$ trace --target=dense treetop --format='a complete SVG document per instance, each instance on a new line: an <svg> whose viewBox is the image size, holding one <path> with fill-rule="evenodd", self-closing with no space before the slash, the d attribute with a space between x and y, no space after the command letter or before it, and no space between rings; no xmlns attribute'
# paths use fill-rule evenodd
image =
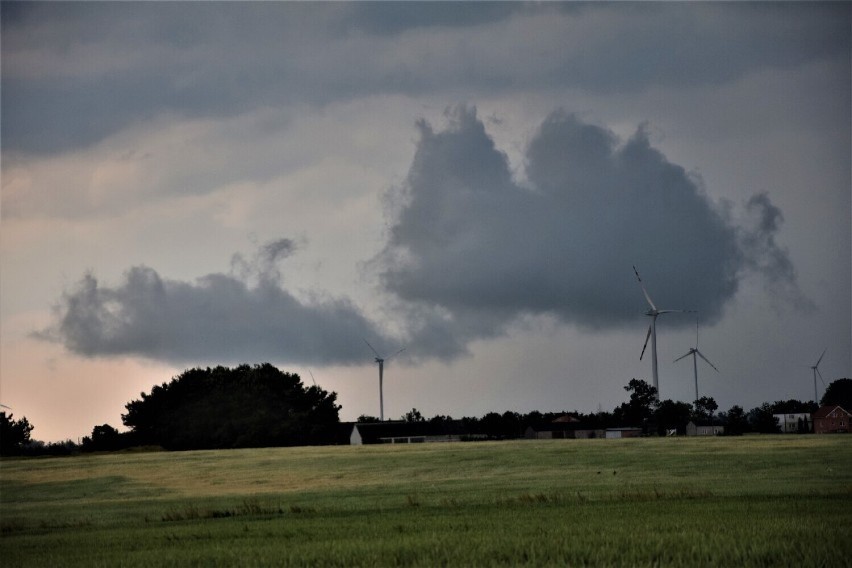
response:
<svg viewBox="0 0 852 568"><path fill-rule="evenodd" d="M334 441L339 420L335 393L329 393L316 386L304 387L298 375L282 372L269 363L251 366L243 365L232 368L223 367L190 369L166 383L154 387L150 394L141 393L141 400L133 400L126 405L127 413L122 415L123 424L130 428L138 443L157 445L170 449L197 449L305 445L330 443Z"/></svg>

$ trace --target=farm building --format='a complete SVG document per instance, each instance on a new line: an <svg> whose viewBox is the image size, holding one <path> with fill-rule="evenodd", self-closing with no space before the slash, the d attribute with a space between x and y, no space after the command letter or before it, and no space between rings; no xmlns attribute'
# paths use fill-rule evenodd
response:
<svg viewBox="0 0 852 568"><path fill-rule="evenodd" d="M596 429L576 423L562 422L551 422L551 423L535 426L529 426L525 432L525 438L530 439L574 439L605 438L605 429Z"/></svg>
<svg viewBox="0 0 852 568"><path fill-rule="evenodd" d="M641 436L642 432L641 428L631 427L623 427L619 428L607 428L605 431L605 438L609 439L632 438Z"/></svg>
<svg viewBox="0 0 852 568"><path fill-rule="evenodd" d="M530 426L525 430L525 438L530 439L579 439L637 437L641 435L641 429L634 427L612 428L603 428L598 425L584 423L574 416L569 414L559 417L551 422Z"/></svg>
<svg viewBox="0 0 852 568"><path fill-rule="evenodd" d="M811 413L788 413L786 414L773 414L779 425L782 433L807 433L813 431Z"/></svg>
<svg viewBox="0 0 852 568"><path fill-rule="evenodd" d="M813 415L813 424L814 432L818 434L833 433L848 433L850 430L850 420L852 420L852 414L841 407L836 405L822 406Z"/></svg>
<svg viewBox="0 0 852 568"><path fill-rule="evenodd" d="M715 436L724 434L724 426L707 422L700 422L690 421L686 427L686 436Z"/></svg>
<svg viewBox="0 0 852 568"><path fill-rule="evenodd" d="M420 443L461 441L464 435L461 427L458 423L440 424L433 424L426 422L413 422L390 421L386 422L364 423L353 424L349 439L351 445L391 443Z"/></svg>
<svg viewBox="0 0 852 568"><path fill-rule="evenodd" d="M577 418L571 415L564 415L550 422L542 423L527 427L524 436L528 439L579 439L602 438L606 437L606 431L602 428L597 428L592 425L583 423Z"/></svg>

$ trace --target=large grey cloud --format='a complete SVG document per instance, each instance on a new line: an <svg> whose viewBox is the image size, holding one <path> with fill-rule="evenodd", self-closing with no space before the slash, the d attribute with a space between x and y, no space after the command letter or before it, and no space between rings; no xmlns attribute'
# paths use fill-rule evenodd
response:
<svg viewBox="0 0 852 568"><path fill-rule="evenodd" d="M609 329L635 323L646 305L630 266L637 265L658 308L698 310L704 323L717 322L745 275L759 273L775 293L795 298L798 305L806 305L796 285L796 275L786 252L775 241L781 216L766 194L755 195L748 203L745 222L734 223L729 205L713 202L699 178L670 161L651 144L642 126L629 139L621 141L610 131L561 111L549 115L526 148L526 183L514 180L506 157L495 145L473 108L461 106L449 112L449 127L437 133L428 123L419 122L420 138L408 176L393 198L402 203L390 229L387 247L376 260L384 286L408 306L413 340L422 351L450 358L464 351L470 340L498 335L524 315L547 315L591 329ZM695 320L671 316L672 326Z"/></svg>
<svg viewBox="0 0 852 568"><path fill-rule="evenodd" d="M235 115L252 108L299 103L317 104L374 94L461 93L523 91L529 84L542 88L575 88L593 92L638 92L653 86L716 84L735 80L758 70L849 58L849 3L670 4L362 3L3 3L2 9L2 137L5 151L55 152L96 142L124 127L162 114L195 117Z"/></svg>
<svg viewBox="0 0 852 568"><path fill-rule="evenodd" d="M176 362L188 361L281 359L301 363L352 363L364 361L363 337L378 345L410 344L407 354L415 358L454 358L466 352L471 341L499 336L526 316L545 315L590 329L604 330L635 324L646 307L630 265L638 265L659 308L698 310L704 323L717 322L745 276L757 273L775 298L802 308L809 305L797 288L795 270L786 251L775 240L784 216L765 193L754 194L735 221L731 204L713 202L699 178L670 161L651 144L643 126L625 141L606 129L559 110L547 117L530 141L525 156L525 180L514 179L506 155L496 147L473 107L461 106L448 112L448 128L436 132L425 120L418 123L420 138L405 183L388 194L399 206L391 216L386 246L367 266L378 272L383 289L390 297L385 315L397 320L404 336L392 337L348 300L315 294L305 301L286 291L280 264L299 249L295 242L285 238L259 246L253 256L233 255L230 272L206 275L194 282L168 280L144 265L131 268L118 286L104 286L90 273L63 296L56 309L56 324L39 335L61 342L71 351L88 356L136 355ZM688 324L691 319L672 316L669 325Z"/></svg>
<svg viewBox="0 0 852 568"><path fill-rule="evenodd" d="M309 364L339 364L362 363L366 358L363 338L369 338L374 345L388 344L380 330L348 299L327 297L317 292L310 300L300 300L282 287L279 263L295 251L296 245L287 238L263 244L252 258L234 254L231 272L209 274L192 282L164 279L152 268L138 265L127 270L123 283L113 286L103 285L93 274L86 274L73 289L66 291L56 307L56 321L52 327L37 333L38 337L59 342L74 353L91 357L131 355L178 363L201 364L267 360Z"/></svg>

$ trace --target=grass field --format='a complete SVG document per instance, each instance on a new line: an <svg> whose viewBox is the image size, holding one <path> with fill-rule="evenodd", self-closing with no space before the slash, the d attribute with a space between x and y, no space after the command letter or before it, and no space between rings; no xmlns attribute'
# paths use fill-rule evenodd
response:
<svg viewBox="0 0 852 568"><path fill-rule="evenodd" d="M565 440L346 447L276 448L247 450L103 454L68 458L4 459L0 464L0 563L4 566L310 565L315 566L572 566L852 566L852 437L812 435L698 439Z"/></svg>

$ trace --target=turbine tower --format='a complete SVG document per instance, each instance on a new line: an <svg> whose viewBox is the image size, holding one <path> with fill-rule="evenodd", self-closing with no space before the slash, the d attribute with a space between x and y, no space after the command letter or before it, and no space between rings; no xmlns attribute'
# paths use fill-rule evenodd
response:
<svg viewBox="0 0 852 568"><path fill-rule="evenodd" d="M693 359L695 388L695 400L699 400L697 363L697 356L700 357L717 372L720 371L698 350L698 323L696 320L696 342L695 347L690 349L686 354L674 360L676 362L689 356L692 355Z"/></svg>
<svg viewBox="0 0 852 568"><path fill-rule="evenodd" d="M656 338L656 321L658 316L667 313L681 313L692 312L688 310L673 310L667 309L661 310L657 308L647 291L638 272L634 264L633 268L639 284L650 307L644 314L652 318L640 356L641 361L647 348L649 337L651 340L653 385L657 391L656 397L659 401L658 359L657 357Z"/></svg>
<svg viewBox="0 0 852 568"><path fill-rule="evenodd" d="M378 365L379 373L379 383L380 405L380 421L384 422L383 405L383 372L384 362L404 351L405 348L401 349L389 357L385 358L381 357L377 351L364 339L365 342L375 355L375 361Z"/></svg>
<svg viewBox="0 0 852 568"><path fill-rule="evenodd" d="M824 382L820 373L818 367L827 349L826 347L821 355L815 364L810 368L813 370L814 392L814 402L819 405L819 401L817 393L817 384L816 380L818 374L821 380L824 384Z"/></svg>

